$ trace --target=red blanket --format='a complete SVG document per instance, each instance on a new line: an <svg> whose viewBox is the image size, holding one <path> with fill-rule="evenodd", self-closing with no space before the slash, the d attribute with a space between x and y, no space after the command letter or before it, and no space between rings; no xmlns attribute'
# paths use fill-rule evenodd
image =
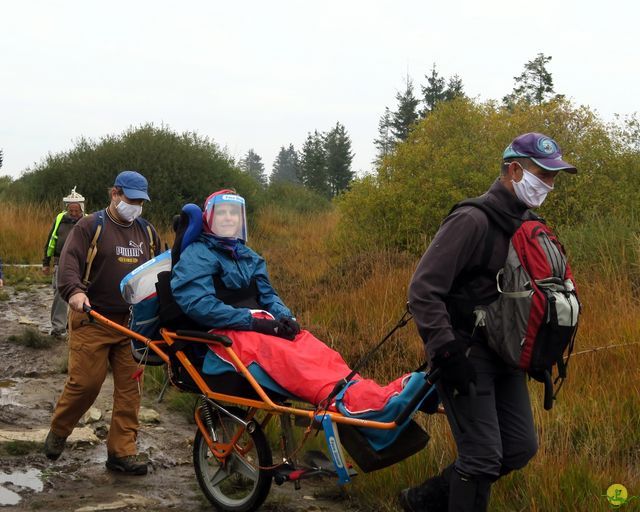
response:
<svg viewBox="0 0 640 512"><path fill-rule="evenodd" d="M211 332L228 336L233 342L232 348L246 367L255 362L276 382L295 396L316 405L328 396L337 382L347 376L351 370L338 352L334 351L307 331L303 329L293 341L251 331L215 330ZM402 390L404 376L385 386L381 386L371 379L363 379L359 374L352 379L357 382L348 387L342 402L352 414L372 410L382 410L390 398ZM233 365L224 348L218 345L210 345L210 349L223 360Z"/></svg>

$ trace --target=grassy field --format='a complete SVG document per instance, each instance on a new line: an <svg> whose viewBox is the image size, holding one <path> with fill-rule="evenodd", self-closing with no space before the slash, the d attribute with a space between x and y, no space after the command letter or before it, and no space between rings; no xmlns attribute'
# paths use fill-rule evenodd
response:
<svg viewBox="0 0 640 512"><path fill-rule="evenodd" d="M527 468L507 477L493 486L492 511L586 511L611 509L604 496L611 483L625 484L631 495L640 496L640 344L640 304L636 282L638 255L633 244L619 244L620 233L604 224L597 229L577 230L563 238L569 253L579 255L575 272L583 308L575 353L569 365L569 377L550 413L542 409L542 386L532 381L530 389L540 444L539 452ZM272 207L261 210L250 236L250 245L266 257L274 285L303 325L342 353L351 364L382 338L403 314L407 284L417 261L415 257L387 251L363 253L338 251L332 239L337 220L334 213L297 214ZM359 476L347 490L365 509L395 511L394 497L401 488L418 483L450 463L456 452L444 417L437 415L421 419L431 437L427 450L384 471ZM32 205L28 219L15 206L0 204L0 256L6 262L38 262L54 212ZM422 344L412 324L396 334L361 373L384 382L418 366L423 360ZM622 509L631 510L640 506L638 498Z"/></svg>

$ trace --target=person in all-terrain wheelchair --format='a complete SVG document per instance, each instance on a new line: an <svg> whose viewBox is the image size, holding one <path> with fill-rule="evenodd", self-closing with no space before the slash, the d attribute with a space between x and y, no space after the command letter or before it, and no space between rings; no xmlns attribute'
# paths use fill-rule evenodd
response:
<svg viewBox="0 0 640 512"><path fill-rule="evenodd" d="M179 260L173 265L170 282L173 298L181 310L201 327L233 339L233 350L261 384L276 391L285 390L290 395L313 404L334 408L335 404L323 403L338 382L345 378L351 370L339 353L329 347L301 327L273 288L268 275L265 260L246 245L247 229L244 199L231 190L222 190L212 194L205 202L201 234L181 252ZM417 374L407 374L384 386L356 374L339 396L341 411L350 414L382 410L391 398L401 393L412 377L422 377ZM212 344L205 355L202 373L210 375L221 374L235 369L224 348L218 344Z"/></svg>

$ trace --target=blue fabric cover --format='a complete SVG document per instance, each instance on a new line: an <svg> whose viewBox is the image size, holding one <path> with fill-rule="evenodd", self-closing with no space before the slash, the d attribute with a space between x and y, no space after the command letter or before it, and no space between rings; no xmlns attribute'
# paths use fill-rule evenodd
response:
<svg viewBox="0 0 640 512"><path fill-rule="evenodd" d="M198 205L192 203L188 203L182 208L182 212L186 214L188 218L188 225L183 235L180 249L181 253L189 245L198 238L202 231L203 220L202 219L202 211Z"/></svg>
<svg viewBox="0 0 640 512"><path fill-rule="evenodd" d="M279 394L285 396L295 399L296 398L274 381L258 364L254 362L247 367L249 371L262 387ZM235 368L229 363L223 360L209 350L209 354L205 358L202 370L203 373L209 375L219 375L231 372L235 373Z"/></svg>
<svg viewBox="0 0 640 512"><path fill-rule="evenodd" d="M336 405L338 410L346 416L382 422L389 422L394 420L406 406L413 397L421 388L425 381L424 373L420 372L414 372L410 376L401 393L390 398L383 410L367 412L360 414L349 414L342 404L342 398L349 387L356 384L358 381L351 381L336 397ZM376 451L380 451L395 442L409 422L411 418L410 416L405 423L399 426L394 429L388 430L368 428L360 428L361 432ZM414 413L418 409L426 397L436 392L435 386L432 386L423 399L416 406Z"/></svg>

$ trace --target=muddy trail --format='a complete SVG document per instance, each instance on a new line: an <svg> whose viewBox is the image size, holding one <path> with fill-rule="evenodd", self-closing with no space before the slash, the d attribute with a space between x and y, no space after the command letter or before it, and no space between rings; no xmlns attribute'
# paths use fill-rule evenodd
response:
<svg viewBox="0 0 640 512"><path fill-rule="evenodd" d="M49 461L42 453L42 445L56 401L64 385L67 353L66 340L53 341L48 348L34 348L14 340L28 328L45 333L49 332L49 309L52 298L51 286L35 284L28 287L5 287L0 305L0 436L0 511L35 510L89 512L101 510L203 511L213 509L198 487L192 461L192 444L196 428L183 414L170 409L166 400L157 403L157 392L153 396L145 392L142 405L159 412L159 421L142 423L138 437L139 454L150 461L149 474L145 476L124 476L111 473L105 468L106 452L105 438L109 427L112 382L109 374L94 405L102 417L96 421L89 419L73 433L83 432L83 440L69 442L59 461ZM335 478L303 481L301 490L295 490L292 484L274 485L262 510L287 512L302 511L342 511L359 509L339 487ZM7 433L18 436L19 441L7 441Z"/></svg>

